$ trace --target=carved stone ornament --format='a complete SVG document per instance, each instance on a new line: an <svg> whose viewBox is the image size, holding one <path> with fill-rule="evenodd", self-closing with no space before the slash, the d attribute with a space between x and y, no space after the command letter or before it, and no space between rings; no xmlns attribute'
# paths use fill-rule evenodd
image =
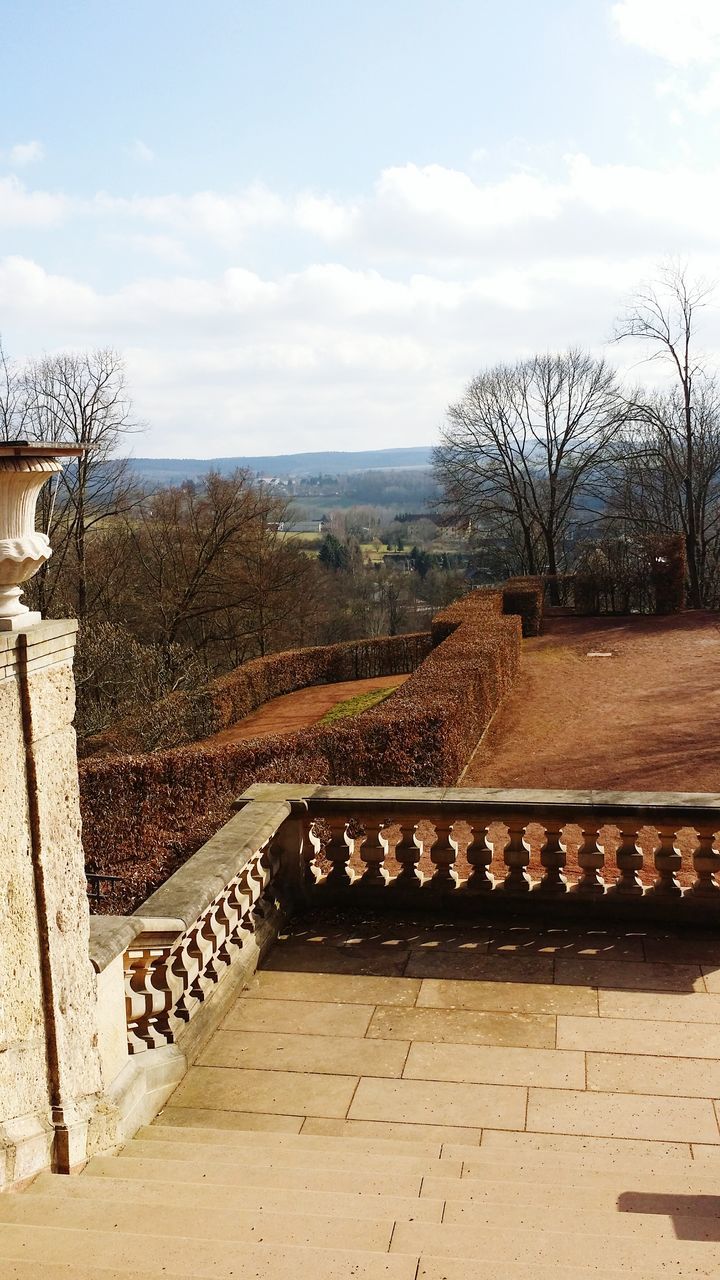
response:
<svg viewBox="0 0 720 1280"><path fill-rule="evenodd" d="M63 459L80 456L82 447L47 444L31 445L11 442L0 446L0 631L21 630L42 620L39 613L30 611L20 598L23 594L22 585L36 573L52 554L48 536L34 528L37 498L43 486L50 477L62 471Z"/></svg>

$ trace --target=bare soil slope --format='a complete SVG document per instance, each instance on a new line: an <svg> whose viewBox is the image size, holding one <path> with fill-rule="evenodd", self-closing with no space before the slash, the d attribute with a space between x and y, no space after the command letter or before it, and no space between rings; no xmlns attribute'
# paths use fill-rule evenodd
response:
<svg viewBox="0 0 720 1280"><path fill-rule="evenodd" d="M519 683L498 712L462 778L462 785L486 787L700 791L720 792L720 621L715 614L694 612L671 618L548 619L541 638L524 641Z"/></svg>

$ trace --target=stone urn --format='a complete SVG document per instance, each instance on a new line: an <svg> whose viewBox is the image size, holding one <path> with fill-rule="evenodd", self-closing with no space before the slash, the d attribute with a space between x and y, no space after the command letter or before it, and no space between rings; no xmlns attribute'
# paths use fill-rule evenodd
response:
<svg viewBox="0 0 720 1280"><path fill-rule="evenodd" d="M52 555L48 535L35 529L35 515L37 499L41 489L50 477L63 470L64 460L79 456L83 451L82 446L43 443L9 442L0 444L0 631L22 630L42 620L40 614L32 612L21 602L22 584L28 581Z"/></svg>

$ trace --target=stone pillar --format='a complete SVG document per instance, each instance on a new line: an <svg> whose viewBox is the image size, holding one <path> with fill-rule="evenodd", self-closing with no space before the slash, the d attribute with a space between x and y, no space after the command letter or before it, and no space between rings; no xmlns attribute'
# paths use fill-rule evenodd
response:
<svg viewBox="0 0 720 1280"><path fill-rule="evenodd" d="M0 1036L0 1184L20 1181L45 1166L65 1172L83 1162L90 1148L106 1144L89 1133L111 1121L101 1095L101 1077L97 1044L95 979L89 956L89 916L81 841L75 732L72 726L75 697L72 663L77 622L48 621L0 633Z"/></svg>

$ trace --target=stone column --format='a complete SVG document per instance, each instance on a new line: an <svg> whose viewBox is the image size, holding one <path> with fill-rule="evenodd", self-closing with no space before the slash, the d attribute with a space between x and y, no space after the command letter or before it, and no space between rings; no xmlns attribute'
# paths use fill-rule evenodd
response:
<svg viewBox="0 0 720 1280"><path fill-rule="evenodd" d="M0 1181L17 1182L46 1166L65 1172L87 1158L90 1122L105 1121L97 1043L95 979L89 957L89 916L81 841L75 734L72 724L75 700L72 667L77 622L47 621L0 635L0 723L2 730L0 777L0 889L3 919L0 931Z"/></svg>

